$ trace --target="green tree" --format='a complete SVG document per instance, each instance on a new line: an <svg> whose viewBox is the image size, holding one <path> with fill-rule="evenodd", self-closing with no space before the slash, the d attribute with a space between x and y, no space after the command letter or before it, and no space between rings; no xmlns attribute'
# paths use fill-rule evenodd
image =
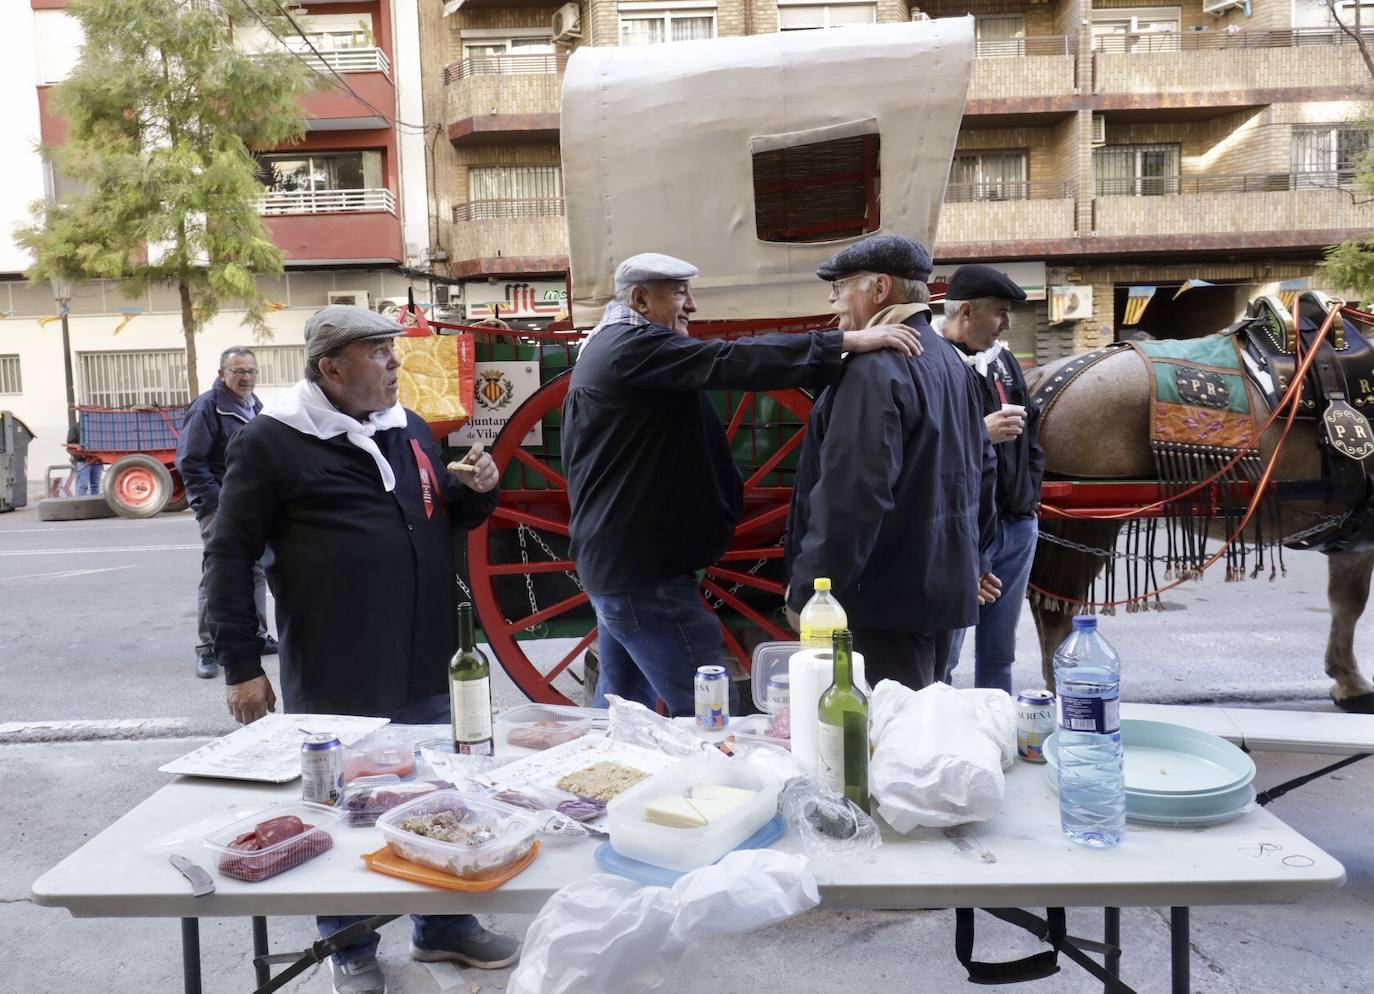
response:
<svg viewBox="0 0 1374 994"><path fill-rule="evenodd" d="M81 23L86 40L72 75L53 89L52 108L69 126L64 143L44 150L59 174L74 181L80 193L34 204L35 223L16 232L36 261L26 275L33 280L117 279L130 297L140 296L153 284L174 286L179 293L191 395L198 394L195 333L227 303L235 300L247 309L246 324L266 335L262 295L254 275L280 275L283 261L256 209L263 193L252 151L297 142L304 131L299 99L313 86L310 71L284 51L258 56L235 50L231 42L231 19L289 27L282 18L274 20L253 0L72 0L67 11Z"/></svg>
<svg viewBox="0 0 1374 994"><path fill-rule="evenodd" d="M1344 291L1352 291L1367 304L1374 296L1374 238L1356 238L1328 248L1317 274L1329 285ZM1356 45L1372 81L1374 81L1374 54L1371 50L1366 26L1361 23L1361 4L1355 3L1353 19L1348 22L1341 17L1340 10L1335 0L1324 0L1329 14L1338 27ZM1355 173L1352 196L1356 203L1368 203L1374 199L1374 148L1370 148L1359 161ZM1364 123L1374 134L1374 122L1367 114Z"/></svg>

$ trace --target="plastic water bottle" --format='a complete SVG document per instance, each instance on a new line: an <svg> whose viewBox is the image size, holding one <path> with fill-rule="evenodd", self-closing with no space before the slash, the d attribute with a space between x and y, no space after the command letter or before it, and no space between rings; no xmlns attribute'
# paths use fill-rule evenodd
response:
<svg viewBox="0 0 1374 994"><path fill-rule="evenodd" d="M1125 831L1125 787L1119 713L1120 657L1098 632L1095 616L1074 616L1072 632L1054 653L1054 668L1058 699L1059 797L1062 829L1070 840L1085 846L1103 848L1118 845Z"/></svg>

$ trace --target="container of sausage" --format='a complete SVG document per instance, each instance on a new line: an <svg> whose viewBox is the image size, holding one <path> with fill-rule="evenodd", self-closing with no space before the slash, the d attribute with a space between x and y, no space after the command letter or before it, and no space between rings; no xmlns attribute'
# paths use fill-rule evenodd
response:
<svg viewBox="0 0 1374 994"><path fill-rule="evenodd" d="M273 805L206 835L204 846L215 854L220 875L250 882L258 882L295 867L331 848L334 842L329 830L337 827L346 813L339 808L298 801Z"/></svg>

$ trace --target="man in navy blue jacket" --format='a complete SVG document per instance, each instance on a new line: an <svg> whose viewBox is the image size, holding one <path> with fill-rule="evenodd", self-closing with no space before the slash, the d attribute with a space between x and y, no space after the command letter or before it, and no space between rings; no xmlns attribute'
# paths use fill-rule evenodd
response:
<svg viewBox="0 0 1374 994"><path fill-rule="evenodd" d="M217 378L211 388L197 398L190 407L178 444L176 465L184 483L204 544L208 544L214 523L225 469L225 452L230 439L261 411L262 405L254 393L258 372L255 354L245 346L232 346L221 354ZM211 643L206 610L207 592L203 569L197 600L199 642L196 647L196 673L200 678L213 679L218 672ZM263 566L255 564L253 575L260 651L268 655L277 652L276 642L268 633L266 615L266 581Z"/></svg>
<svg viewBox="0 0 1374 994"><path fill-rule="evenodd" d="M932 268L929 254L918 242L895 235L878 235L850 246L823 264L817 274L829 283L831 304L843 330L900 321L916 331L925 349L918 359L890 350L850 356L814 405L798 465L786 542L789 612L801 611L817 577L830 577L835 596L846 611L856 650L864 655L867 681L893 679L918 690L943 676L953 632L977 622L979 603L996 599L1000 583L991 572L987 554L996 533L996 461L983 420L983 407L976 385L953 346L930 329L927 278Z"/></svg>

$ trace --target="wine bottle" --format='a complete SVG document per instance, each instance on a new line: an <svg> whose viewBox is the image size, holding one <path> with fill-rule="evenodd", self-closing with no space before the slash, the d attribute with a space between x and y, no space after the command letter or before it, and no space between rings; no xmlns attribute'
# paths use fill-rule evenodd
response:
<svg viewBox="0 0 1374 994"><path fill-rule="evenodd" d="M455 752L463 754L493 755L494 747L489 661L475 644L472 604L465 602L459 605L459 646L449 664L449 677L451 697L451 714Z"/></svg>
<svg viewBox="0 0 1374 994"><path fill-rule="evenodd" d="M868 766L869 753L868 718L868 701L853 681L852 661L853 645L851 631L842 627L833 633L833 651L834 683L821 695L818 705L818 776L831 789L843 794L865 811L869 812Z"/></svg>

